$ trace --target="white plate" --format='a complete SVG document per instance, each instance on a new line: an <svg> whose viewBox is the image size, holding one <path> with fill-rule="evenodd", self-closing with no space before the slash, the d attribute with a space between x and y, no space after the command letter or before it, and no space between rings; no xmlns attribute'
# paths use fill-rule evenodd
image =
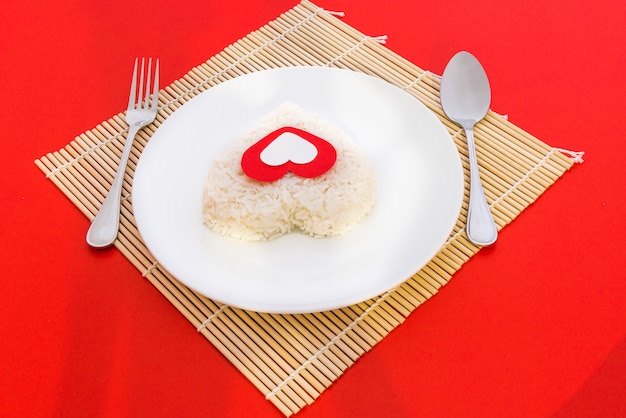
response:
<svg viewBox="0 0 626 418"><path fill-rule="evenodd" d="M161 265L185 285L214 300L236 307L258 311L280 313L304 313L334 309L367 300L399 285L429 262L447 239L458 218L464 191L463 172L458 151L445 128L431 111L407 93L377 78L346 70L312 67L296 67L262 71L236 78L213 87L189 101L167 119L152 136L139 161L133 183L133 206L138 229L148 248ZM340 237L315 239L295 232L268 242L239 242L210 231L202 223L201 199L204 180L214 155L262 117L287 100L308 111L314 112L345 131L362 146L375 167L377 178L376 202L372 212L362 224Z"/></svg>

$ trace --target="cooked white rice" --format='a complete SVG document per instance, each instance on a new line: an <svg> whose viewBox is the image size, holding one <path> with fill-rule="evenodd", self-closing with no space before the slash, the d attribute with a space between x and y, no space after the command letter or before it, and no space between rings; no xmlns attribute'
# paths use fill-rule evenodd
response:
<svg viewBox="0 0 626 418"><path fill-rule="evenodd" d="M229 237L245 240L268 240L296 230L314 237L328 237L342 234L359 224L371 210L375 200L375 170L363 151L347 134L315 114L307 112L290 103L284 103L261 119L255 127L242 135L217 154L210 167L203 191L203 219L209 228ZM337 159L333 167L326 173L316 178L302 178L290 172L280 179L273 182L260 182L247 177L241 167L241 155L253 144L275 130L285 126L289 126L305 130L330 142L337 150Z"/></svg>

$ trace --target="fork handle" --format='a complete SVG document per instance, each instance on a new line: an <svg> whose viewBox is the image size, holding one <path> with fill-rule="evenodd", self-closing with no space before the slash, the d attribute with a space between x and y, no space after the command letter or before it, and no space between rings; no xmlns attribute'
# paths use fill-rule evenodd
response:
<svg viewBox="0 0 626 418"><path fill-rule="evenodd" d="M120 161L119 166L112 184L104 201L95 217L92 221L86 236L86 240L89 245L96 248L104 248L110 246L115 240L118 235L121 205L121 194L125 172L135 135L139 131L139 126L133 124L129 128L129 130Z"/></svg>

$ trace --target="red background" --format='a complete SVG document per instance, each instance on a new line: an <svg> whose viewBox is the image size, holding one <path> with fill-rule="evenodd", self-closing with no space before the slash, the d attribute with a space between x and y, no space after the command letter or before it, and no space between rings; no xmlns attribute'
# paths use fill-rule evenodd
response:
<svg viewBox="0 0 626 418"><path fill-rule="evenodd" d="M481 251L456 274L451 282L349 370L299 417L439 417L462 416L491 417L626 417L626 285L624 233L624 143L626 11L623 0L502 2L497 0L429 1L320 0L317 5L346 12L345 21L369 36L389 35L388 47L425 69L440 73L452 53L465 48L479 57L489 75L493 91L492 109L552 146L585 151L585 163L574 167L502 233L495 247ZM296 4L296 0L202 1L26 1L5 3L1 9L0 69L2 164L0 333L0 416L167 417L247 416L280 417L280 413L137 272L117 250L95 251L84 243L88 221L36 167L33 160L70 142L76 136L125 108L131 66L135 56L159 56L163 86Z"/></svg>

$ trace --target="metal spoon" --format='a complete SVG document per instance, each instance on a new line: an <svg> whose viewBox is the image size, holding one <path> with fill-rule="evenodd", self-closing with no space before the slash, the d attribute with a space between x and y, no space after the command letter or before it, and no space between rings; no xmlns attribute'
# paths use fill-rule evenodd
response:
<svg viewBox="0 0 626 418"><path fill-rule="evenodd" d="M484 246L493 244L497 238L497 229L485 198L480 179L475 149L473 128L476 123L483 119L489 109L491 98L490 86L486 73L477 59L468 52L462 51L454 55L447 65L443 73L440 90L441 103L445 113L450 119L463 127L467 136L470 170L470 192L466 231L470 241L475 244Z"/></svg>

